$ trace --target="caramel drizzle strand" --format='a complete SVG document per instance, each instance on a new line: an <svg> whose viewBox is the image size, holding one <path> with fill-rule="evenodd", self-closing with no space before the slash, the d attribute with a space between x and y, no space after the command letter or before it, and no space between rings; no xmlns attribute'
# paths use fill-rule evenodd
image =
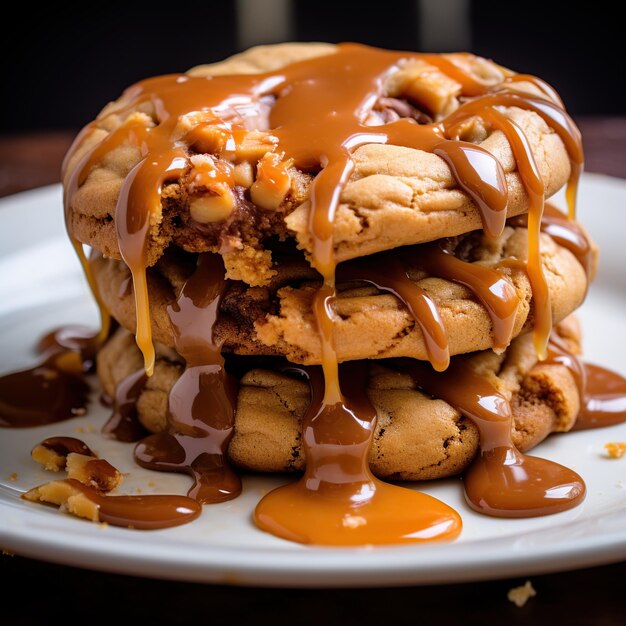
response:
<svg viewBox="0 0 626 626"><path fill-rule="evenodd" d="M474 422L478 429L480 437L480 449L478 455L463 477L467 503L479 512L498 517L528 517L546 515L569 509L577 505L584 499L586 490L584 482L577 473L559 464L541 458L528 456L520 452L513 444L511 437L513 413L509 402L488 380L473 371L465 361L465 357L456 357L446 372L436 373L424 364L414 360L404 359L399 361L401 369L411 375L415 384L427 394L442 399Z"/></svg>
<svg viewBox="0 0 626 626"><path fill-rule="evenodd" d="M187 494L202 503L222 502L236 497L241 491L240 479L229 466L226 458L228 445L233 433L238 382L224 369L224 360L220 352L222 343L214 334L220 303L227 287L224 277L225 272L221 256L205 253L199 255L197 268L182 288L177 303L168 309L177 351L186 361L185 371L170 391L167 431L144 438L135 448L135 458L140 465L154 470L182 472L191 475L195 482Z"/></svg>

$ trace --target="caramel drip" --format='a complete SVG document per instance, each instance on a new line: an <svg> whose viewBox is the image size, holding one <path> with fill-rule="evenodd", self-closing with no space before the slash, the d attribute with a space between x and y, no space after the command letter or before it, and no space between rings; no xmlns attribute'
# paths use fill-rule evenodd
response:
<svg viewBox="0 0 626 626"><path fill-rule="evenodd" d="M39 341L38 350L41 354L40 361L34 367L0 376L0 427L24 428L45 425L74 418L85 414L91 387L83 380L83 373L92 367L95 354L94 346L99 338L82 327L71 326L51 332Z"/></svg>
<svg viewBox="0 0 626 626"><path fill-rule="evenodd" d="M505 225L508 200L508 189L504 171L499 161L489 152L477 145L461 141L446 141L438 144L433 150L434 153L444 159L450 168L458 184L472 199L479 208L485 233L491 238L495 238L501 235Z"/></svg>
<svg viewBox="0 0 626 626"><path fill-rule="evenodd" d="M169 495L124 495L116 496L104 495L94 488L87 486L75 479L67 479L58 482L67 483L73 491L78 492L97 508L98 522L122 527L140 530L154 530L178 526L192 521L201 515L201 507L197 502L187 496Z"/></svg>
<svg viewBox="0 0 626 626"><path fill-rule="evenodd" d="M544 213L541 224L541 230L552 237L557 244L569 250L577 259L584 269L589 280L591 277L593 266L593 250L586 234L579 224L569 219L559 210L549 203L546 203Z"/></svg>
<svg viewBox="0 0 626 626"><path fill-rule="evenodd" d="M350 546L394 544L453 539L461 532L461 520L457 513L445 504L425 494L385 483L375 478L369 470L368 455L376 422L376 411L365 394L368 381L367 361L346 363L341 368L341 386L345 394L343 402L328 406L324 402L324 377L319 367L304 368L295 366L286 368L306 377L311 385L311 401L302 425L306 470L302 479L268 493L255 508L254 519L260 528L283 538L305 544Z"/></svg>
<svg viewBox="0 0 626 626"><path fill-rule="evenodd" d="M497 118L500 116L509 122L496 127L503 131L511 143L522 179L527 189L536 184L533 173L529 175L527 162L520 165L519 159L522 152L526 154L525 162L533 161L532 154L521 129L513 130L510 125L514 123L497 111L494 107L518 107L535 112L559 135L565 146L570 158L571 171L566 190L566 196L570 219L575 219L578 182L584 166L584 157L580 132L572 119L557 102L504 89L493 94L488 94L464 104L443 122L444 126L449 129L457 125L461 120L476 115L491 124L498 124ZM521 135L520 139L524 144L523 149L517 148L510 139L515 135ZM494 110L499 116L494 116Z"/></svg>
<svg viewBox="0 0 626 626"><path fill-rule="evenodd" d="M583 398L583 404L573 430L583 430L614 425L626 421L626 379L617 373L593 364L584 364L585 386L585 394Z"/></svg>
<svg viewBox="0 0 626 626"><path fill-rule="evenodd" d="M400 257L396 254L377 255L374 259L363 259L342 264L338 267L338 281L358 281L370 284L380 290L391 293L399 299L407 308L421 329L430 362L437 371L442 371L447 368L450 360L447 332L440 315L437 305L427 293L413 281L409 277Z"/></svg>
<svg viewBox="0 0 626 626"><path fill-rule="evenodd" d="M492 321L494 336L494 348L502 350L508 346L512 335L519 299L513 286L507 278L498 270L462 261L444 250L437 244L405 248L401 251L379 254L374 257L347 262L339 265L337 277L340 282L355 281L368 283L380 290L392 293L406 306L422 331L429 360L435 370L442 371L447 368L450 360L447 333L436 304L407 274L407 267L417 267L430 275L447 279L463 285L472 291L484 305Z"/></svg>
<svg viewBox="0 0 626 626"><path fill-rule="evenodd" d="M566 342L555 329L551 336L549 346L549 357L548 362L557 363L567 368L572 376L577 386L581 405L580 411L572 430L585 430L614 425L626 421L626 379L619 374L599 366L582 362L579 357L570 350Z"/></svg>
<svg viewBox="0 0 626 626"><path fill-rule="evenodd" d="M519 299L514 287L505 275L499 270L464 261L447 252L436 243L425 247L410 248L407 256L421 268L431 275L447 279L463 285L472 291L485 307L492 321L494 340L494 347L499 350L503 350L509 345L514 327Z"/></svg>
<svg viewBox="0 0 626 626"><path fill-rule="evenodd" d="M432 396L443 399L476 424L480 435L480 452L464 476L466 500L471 507L481 513L497 517L531 517L551 514L566 510L579 504L585 496L585 486L581 477L572 470L551 461L523 454L516 449L511 440L512 412L508 400L486 379L473 371L464 361L464 357L456 357L445 373L436 373L426 366L416 361L401 360L402 369L410 373L416 385Z"/></svg>
<svg viewBox="0 0 626 626"><path fill-rule="evenodd" d="M440 70L445 74L453 79L461 85L461 93L466 96L472 97L481 96L495 88L494 82L483 80L478 76L468 72L464 69L451 58L444 55L430 54L421 55L423 59ZM465 56L471 61L472 55L466 54ZM504 71L501 76L504 77Z"/></svg>
<svg viewBox="0 0 626 626"><path fill-rule="evenodd" d="M519 172L529 198L528 219L528 250L527 271L533 294L533 302L535 319L534 330L534 341L537 352L541 360L546 357L547 344L552 327L552 314L548 289L542 267L539 240L540 227L544 208L545 188L526 137L520 127L494 108L479 109L481 117L490 125L504 133L511 146ZM458 125L476 113L474 102L465 105L451 117L448 123L453 127Z"/></svg>
<svg viewBox="0 0 626 626"><path fill-rule="evenodd" d="M546 97L560 107L564 109L564 104L557 91L545 81L535 76L527 74L512 74L507 76L504 82L509 87L512 83L512 88L515 89L515 83L529 83L535 86Z"/></svg>
<svg viewBox="0 0 626 626"><path fill-rule="evenodd" d="M40 446L53 451L62 457L67 457L68 454L73 453L79 454L87 456L96 457L95 453L82 441L73 437L57 436L44 439L36 447Z"/></svg>
<svg viewBox="0 0 626 626"><path fill-rule="evenodd" d="M102 433L116 440L126 442L133 442L138 441L147 435L147 431L139 420L138 415L137 401L147 383L147 376L143 368L132 373L121 381L117 386L113 400L113 410L112 414L102 428Z"/></svg>
<svg viewBox="0 0 626 626"><path fill-rule="evenodd" d="M540 227L541 231L549 235L559 245L569 250L577 259L584 269L589 280L591 278L594 260L593 249L587 235L581 226L564 215L560 210L550 203L546 203ZM527 227L528 219L526 215L520 215L509 220L510 225Z"/></svg>
<svg viewBox="0 0 626 626"><path fill-rule="evenodd" d="M199 256L197 269L184 285L177 302L167 310L174 333L176 350L186 360L186 369L170 391L167 432L148 436L135 447L135 458L139 464L150 469L188 473L194 478L194 484L187 494L202 503L222 502L236 497L241 491L240 479L229 466L226 459L227 447L233 433L237 388L236 380L225 371L220 342L212 334L226 287L223 262L218 255L206 253Z"/></svg>

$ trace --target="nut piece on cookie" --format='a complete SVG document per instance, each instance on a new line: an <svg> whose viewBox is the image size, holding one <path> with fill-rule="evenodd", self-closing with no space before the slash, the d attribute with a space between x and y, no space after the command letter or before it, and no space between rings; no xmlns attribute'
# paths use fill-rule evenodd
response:
<svg viewBox="0 0 626 626"><path fill-rule="evenodd" d="M123 476L121 472L107 461L103 459L99 459L80 454L72 453L68 455L66 467L68 478L77 480L81 483L99 490L103 492L108 492L118 487L123 481Z"/></svg>
<svg viewBox="0 0 626 626"><path fill-rule="evenodd" d="M291 184L291 179L288 169L293 164L292 160L283 161L283 154L268 153L258 162L256 180L252 185L250 191L252 201L258 206L267 210L277 210L290 190Z"/></svg>
<svg viewBox="0 0 626 626"><path fill-rule="evenodd" d="M100 521L98 504L89 498L82 487L77 481L69 480L60 480L47 483L34 488L22 495L22 498L29 501L56 505L70 513L78 517L84 518L94 522Z"/></svg>
<svg viewBox="0 0 626 626"><path fill-rule="evenodd" d="M222 221L228 218L234 209L236 203L232 188L234 181L234 168L229 162L203 155L196 155L191 158L192 168L187 177L187 187L190 199L189 209L191 217L197 222L204 224Z"/></svg>
<svg viewBox="0 0 626 626"><path fill-rule="evenodd" d="M416 61L408 64L397 72L391 79L390 91L397 95L403 95L418 103L436 118L444 117L454 111L458 106L457 96L461 93L461 85L456 81L445 74L437 68L424 61Z"/></svg>

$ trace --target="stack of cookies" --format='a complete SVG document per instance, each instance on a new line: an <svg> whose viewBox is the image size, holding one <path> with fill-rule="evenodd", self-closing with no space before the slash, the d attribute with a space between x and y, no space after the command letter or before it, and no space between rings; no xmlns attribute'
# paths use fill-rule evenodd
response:
<svg viewBox="0 0 626 626"><path fill-rule="evenodd" d="M572 428L581 403L575 377L547 348L550 327L559 327L558 338L573 353L579 352L580 331L570 314L582 303L595 268L595 249L580 226L550 206L542 202L570 181L571 198L580 166L573 130L550 112L563 110L557 96L540 80L511 73L489 61L469 55L409 55L408 60L386 59L384 72L379 51L353 46L287 44L254 49L215 65L199 67L168 85L154 78L130 89L85 130L68 156L65 172L67 225L72 238L93 248L88 267L102 307L118 324L98 353L98 375L106 394L120 403L145 367L153 374L132 387L135 416L147 433L172 433L175 425L172 393L186 368L197 365L181 347L180 312L185 310L185 285L208 256L226 278L214 299L217 314L205 324L206 342L221 353L233 390L234 423L223 446L231 466L262 472L293 472L306 467L301 426L311 402L311 384L293 371L316 372L326 356L316 296L326 284L334 354L339 363L366 362L363 385L377 415L369 456L370 469L380 478L427 481L458 474L469 466L479 447L479 430L467 415L419 384L407 363L421 361L453 385L448 364L460 360L511 403L513 444L524 452L553 432ZM338 202L323 202L322 174L330 176L333 154L309 163L295 147L281 103L289 98L289 88L269 89L265 83L293 67L292 92L306 69L323 84L316 59L336 57L335 72L343 72L342 55L350 55L352 73L377 72L381 80L367 80L376 97L345 105L374 138L345 147L345 168L334 186ZM210 77L216 94L211 102L175 95L183 86ZM332 233L324 240L313 219L319 208L328 209ZM324 108L334 93L329 82L314 106ZM316 134L302 132L303 151L313 150ZM329 138L336 118L344 113L326 110ZM348 100L361 84L355 77L343 95ZM397 146L399 131L412 138ZM313 115L302 99L302 116ZM150 160L160 170L149 171L144 164Z"/></svg>

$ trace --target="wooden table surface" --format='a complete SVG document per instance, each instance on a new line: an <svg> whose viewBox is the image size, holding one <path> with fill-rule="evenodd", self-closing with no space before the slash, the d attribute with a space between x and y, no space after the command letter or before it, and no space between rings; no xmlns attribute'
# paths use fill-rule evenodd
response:
<svg viewBox="0 0 626 626"><path fill-rule="evenodd" d="M1 623L9 625L35 625L58 619L89 623L93 618L111 623L189 624L199 617L205 625L225 619L227 624L272 622L308 625L405 623L481 625L492 624L547 626L563 625L623 626L626 622L626 603L624 590L626 563L548 575L529 577L538 593L521 609L507 601L507 590L524 582L525 578L489 582L423 587L353 590L296 590L226 587L154 580L88 571L3 554L0 558L0 574L4 581ZM72 139L70 131L0 137L0 196L58 181L61 160ZM587 118L578 120L585 140L586 170L626 178L626 118ZM18 592L26 592L28 599L25 603L15 601Z"/></svg>

